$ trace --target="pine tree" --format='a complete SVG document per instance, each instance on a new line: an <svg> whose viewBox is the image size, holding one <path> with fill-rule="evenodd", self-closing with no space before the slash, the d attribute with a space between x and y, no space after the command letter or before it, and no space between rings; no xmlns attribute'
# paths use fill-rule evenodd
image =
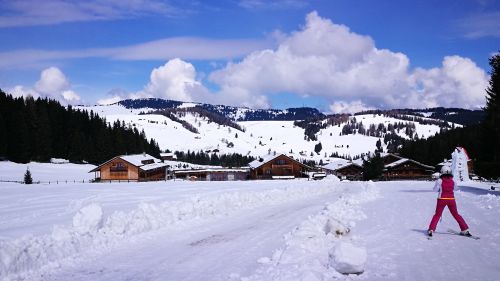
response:
<svg viewBox="0 0 500 281"><path fill-rule="evenodd" d="M500 87L500 54L497 53L488 60L491 67L489 86L486 90L486 97L487 101L485 109L486 113L486 117L483 123L482 134L483 150L481 151L481 155L485 162L482 166L478 166L478 169L482 170L483 174L487 176L499 176L500 172L500 103L499 99Z"/></svg>
<svg viewBox="0 0 500 281"><path fill-rule="evenodd" d="M30 171L28 167L24 175L24 183L27 184L32 184L33 182L32 176Z"/></svg>

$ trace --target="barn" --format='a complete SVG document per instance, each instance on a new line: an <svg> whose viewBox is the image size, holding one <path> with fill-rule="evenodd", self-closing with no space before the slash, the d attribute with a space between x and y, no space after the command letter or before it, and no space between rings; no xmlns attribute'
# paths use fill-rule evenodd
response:
<svg viewBox="0 0 500 281"><path fill-rule="evenodd" d="M94 172L96 181L145 181L164 180L166 175L166 165L159 160L152 156L144 153L145 154L127 155L117 156L109 160L88 172Z"/></svg>
<svg viewBox="0 0 500 281"><path fill-rule="evenodd" d="M296 160L283 154L267 155L259 158L249 163L250 171L250 179L290 179L303 177L307 177L307 173L313 169L308 166L303 164Z"/></svg>

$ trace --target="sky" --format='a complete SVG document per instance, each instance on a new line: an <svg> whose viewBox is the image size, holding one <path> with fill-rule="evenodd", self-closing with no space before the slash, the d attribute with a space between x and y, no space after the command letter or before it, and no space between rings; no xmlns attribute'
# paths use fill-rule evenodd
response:
<svg viewBox="0 0 500 281"><path fill-rule="evenodd" d="M74 1L64 0L0 0L0 89L15 96L49 97L60 100L64 104L106 104L129 98L153 97L186 101L263 108L315 107L326 113L354 112L374 108L424 108L440 106L476 109L484 106L489 77L488 58L500 50L500 0L385 0L381 1L359 0L215 0L211 1L107 0Z"/></svg>

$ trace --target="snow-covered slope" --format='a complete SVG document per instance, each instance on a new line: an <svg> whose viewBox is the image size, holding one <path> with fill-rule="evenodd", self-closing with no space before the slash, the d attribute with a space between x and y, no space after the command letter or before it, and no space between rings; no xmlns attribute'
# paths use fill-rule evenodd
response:
<svg viewBox="0 0 500 281"><path fill-rule="evenodd" d="M342 124L331 126L325 126L314 136L318 139L313 141L305 135L304 129L294 125L294 121L242 121L236 122L242 127L243 131L227 126L218 124L206 117L193 112L172 113L179 119L194 127L199 133L187 129L177 120L173 120L161 114L139 114L152 112L152 108L127 108L119 104L114 105L81 107L79 108L97 113L109 122L120 120L129 125L145 131L147 137L155 139L163 150L178 151L200 151L211 152L215 150L221 153L237 153L256 157L272 153L284 153L300 159L311 159L317 161L329 162L334 156L355 157L364 153L373 152L376 148L376 143L380 138L383 147L387 148L382 138L386 134L381 134L376 137L357 133L351 134L342 134L343 127L354 120L368 129L373 124L376 128L381 124L387 127L399 123L411 127L412 134L405 133L405 129L393 130L394 134L403 138L415 137L426 138L435 134L440 131L440 126L436 124L423 124L418 121L409 121L381 115L370 114L351 116ZM319 153L315 153L315 146L321 142L322 149ZM180 104L178 108L188 107L194 105ZM423 120L432 121L430 118L419 117Z"/></svg>

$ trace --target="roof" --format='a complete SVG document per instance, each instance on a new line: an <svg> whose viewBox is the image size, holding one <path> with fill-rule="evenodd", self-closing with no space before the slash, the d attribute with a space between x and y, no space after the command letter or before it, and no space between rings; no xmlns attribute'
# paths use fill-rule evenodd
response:
<svg viewBox="0 0 500 281"><path fill-rule="evenodd" d="M411 159L403 158L399 160L386 165L385 164L385 168L392 168L400 165L407 162L411 162L428 169L434 169L434 167L432 166L426 165Z"/></svg>
<svg viewBox="0 0 500 281"><path fill-rule="evenodd" d="M356 163L348 161L349 160L337 160L337 161L324 165L323 168L326 169L334 171L347 167L353 165L360 167L362 167L362 166Z"/></svg>
<svg viewBox="0 0 500 281"><path fill-rule="evenodd" d="M144 170L142 171L147 171L155 169L160 168L167 166L167 164L163 163L150 163L152 164L147 164L139 167L139 169Z"/></svg>
<svg viewBox="0 0 500 281"><path fill-rule="evenodd" d="M160 157L171 157L176 158L176 155L173 153L160 153Z"/></svg>
<svg viewBox="0 0 500 281"><path fill-rule="evenodd" d="M118 156L122 159L138 167L144 165L142 162L142 161L149 160L159 161L159 160L152 156L144 153L145 154L140 154L130 155Z"/></svg>
<svg viewBox="0 0 500 281"><path fill-rule="evenodd" d="M257 159L249 163L248 165L251 169L255 169L281 156L283 156L293 161L294 161L307 168L311 168L310 167L284 154L278 154L274 155L267 155L260 157ZM259 161L259 159L262 159L262 161Z"/></svg>
<svg viewBox="0 0 500 281"><path fill-rule="evenodd" d="M148 154L142 153L144 154L124 155L116 156L109 160L103 163L90 171L88 172L94 172L98 170L103 166L107 164L117 158L119 158L135 166L140 168L145 171L146 171L147 170L154 169L153 166L149 167L146 167L146 170L144 169L144 165L145 166L156 164L161 164L159 159L157 159L154 157ZM146 165L141 162L145 160L153 160L155 163L150 164L146 164Z"/></svg>
<svg viewBox="0 0 500 281"><path fill-rule="evenodd" d="M215 168L211 169L192 169L178 170L173 173L181 173L179 174L186 173L196 173L215 172L247 172L250 170L246 169L239 169L221 168Z"/></svg>
<svg viewBox="0 0 500 281"><path fill-rule="evenodd" d="M284 154L279 154L273 155L269 154L269 155L262 156L253 161L248 164L249 167L253 169L257 168L274 159ZM259 160L262 159L262 161Z"/></svg>

